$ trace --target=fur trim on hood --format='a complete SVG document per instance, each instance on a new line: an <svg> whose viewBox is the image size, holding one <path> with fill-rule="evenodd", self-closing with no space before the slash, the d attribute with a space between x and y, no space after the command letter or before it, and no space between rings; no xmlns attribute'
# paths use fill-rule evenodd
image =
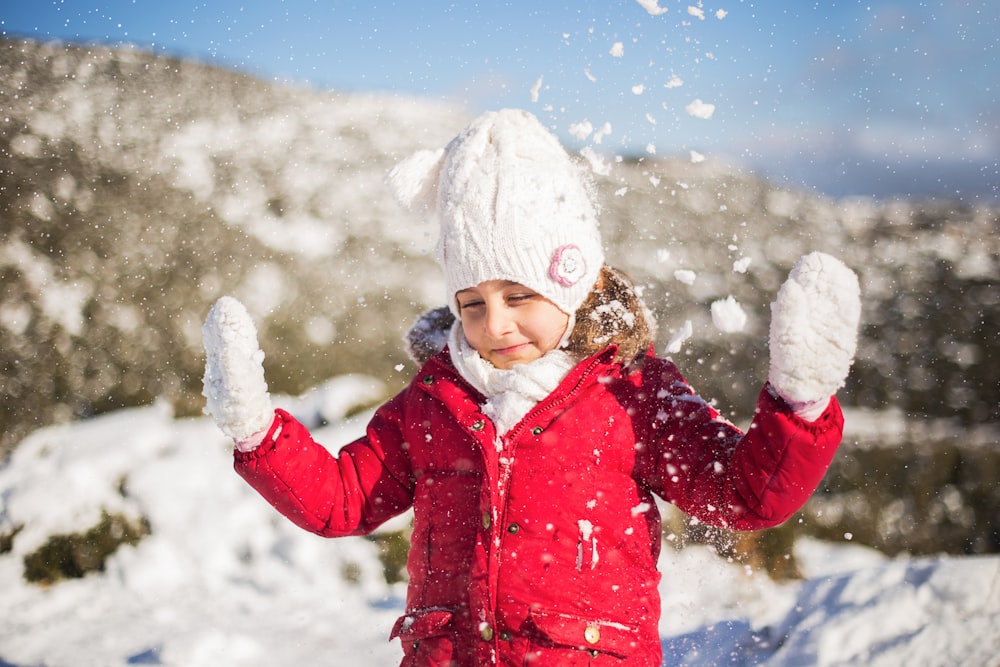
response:
<svg viewBox="0 0 1000 667"><path fill-rule="evenodd" d="M425 362L442 350L447 343L450 330L456 318L448 306L444 306L427 311L420 315L404 336L405 348L408 355L418 366L422 366Z"/></svg>

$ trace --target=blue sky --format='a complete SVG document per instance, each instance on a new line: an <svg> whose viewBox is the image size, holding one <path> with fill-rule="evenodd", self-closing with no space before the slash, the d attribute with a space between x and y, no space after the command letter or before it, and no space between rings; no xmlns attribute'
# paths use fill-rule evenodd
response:
<svg viewBox="0 0 1000 667"><path fill-rule="evenodd" d="M579 121L612 126L597 148L615 154L687 155L689 151L735 159L778 182L805 185L833 195L949 195L970 201L1000 198L1000 5L993 0L779 2L775 0L618 0L566 2L559 0L457 0L453 2L273 0L266 2L127 0L34 0L0 8L0 31L9 36L108 43L128 42L166 53L237 68L268 78L348 91L389 91L452 100L474 111L509 106L528 108L550 125L574 148L594 141L574 139L568 128ZM711 117L698 117L685 110L694 99L715 106Z"/></svg>

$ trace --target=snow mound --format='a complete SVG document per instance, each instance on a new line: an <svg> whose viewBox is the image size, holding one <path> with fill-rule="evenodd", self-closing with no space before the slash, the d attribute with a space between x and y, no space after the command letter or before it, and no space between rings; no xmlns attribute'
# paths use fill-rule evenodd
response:
<svg viewBox="0 0 1000 667"><path fill-rule="evenodd" d="M281 518L232 472L231 446L209 418L178 419L162 404L114 412L85 422L41 429L23 441L0 472L0 536L15 532L9 551L0 554L5 613L0 616L0 664L66 666L156 664L188 667L290 664L397 664L402 654L398 644L387 640L393 621L404 612L404 584L386 585L375 544L363 538L323 539L300 530ZM987 665L1000 653L1000 556L889 560L866 548L800 540L795 554L808 578L805 582L778 583L719 558L704 547L664 548L661 557L663 612L660 626L666 664L708 665ZM23 558L52 536L93 526L102 509L148 519L152 533L133 547L120 547L102 572L40 588L23 580ZM334 448L361 434L371 412L315 430L316 440ZM378 381L352 376L332 384L338 394L370 394ZM322 405L329 420L337 407L320 393L292 404L313 414ZM392 527L406 526L406 516Z"/></svg>

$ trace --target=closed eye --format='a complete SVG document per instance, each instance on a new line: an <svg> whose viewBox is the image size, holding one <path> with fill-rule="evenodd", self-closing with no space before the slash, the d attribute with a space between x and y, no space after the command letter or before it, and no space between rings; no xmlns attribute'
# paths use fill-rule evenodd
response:
<svg viewBox="0 0 1000 667"><path fill-rule="evenodd" d="M539 296L537 293L519 293L517 294L509 295L507 298L507 302L512 305L516 305L531 301Z"/></svg>
<svg viewBox="0 0 1000 667"><path fill-rule="evenodd" d="M462 310L470 309L483 306L485 301L474 299L467 301L463 302L459 302L459 309Z"/></svg>

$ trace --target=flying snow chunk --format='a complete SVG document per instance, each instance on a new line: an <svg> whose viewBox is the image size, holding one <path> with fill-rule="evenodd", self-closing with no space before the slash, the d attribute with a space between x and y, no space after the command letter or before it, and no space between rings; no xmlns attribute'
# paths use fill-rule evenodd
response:
<svg viewBox="0 0 1000 667"><path fill-rule="evenodd" d="M588 80L592 82L596 82L597 78L588 70L590 69L584 69L584 74Z"/></svg>
<svg viewBox="0 0 1000 667"><path fill-rule="evenodd" d="M674 278L678 281L686 285L693 285L696 279L696 273L693 271L685 269L679 269L674 272Z"/></svg>
<svg viewBox="0 0 1000 667"><path fill-rule="evenodd" d="M666 348L667 354L675 354L681 351L684 342L692 336L693 332L693 327L690 320L686 320L681 328L674 332Z"/></svg>
<svg viewBox="0 0 1000 667"><path fill-rule="evenodd" d="M631 87L632 94L639 95L643 94L645 88L643 84L637 84Z"/></svg>
<svg viewBox="0 0 1000 667"><path fill-rule="evenodd" d="M569 126L569 131L572 136L578 140L583 141L589 137L593 130L592 124L589 121L585 120L578 123L574 123Z"/></svg>
<svg viewBox="0 0 1000 667"><path fill-rule="evenodd" d="M741 273L746 273L747 270L751 262L751 257L744 257L734 262L733 267L734 272Z"/></svg>
<svg viewBox="0 0 1000 667"><path fill-rule="evenodd" d="M706 159L704 155L694 150L690 150L690 161L695 164L703 162Z"/></svg>
<svg viewBox="0 0 1000 667"><path fill-rule="evenodd" d="M600 144L604 136L610 135L612 131L612 128L609 122L605 122L599 130L595 131L593 136L593 140L595 144Z"/></svg>
<svg viewBox="0 0 1000 667"><path fill-rule="evenodd" d="M658 6L658 0L636 0L638 4L644 8L649 14L654 16L661 15L667 12L668 8L662 8Z"/></svg>
<svg viewBox="0 0 1000 667"><path fill-rule="evenodd" d="M609 51L610 55L614 57L619 58L623 57L624 53L624 47L622 42L615 42Z"/></svg>
<svg viewBox="0 0 1000 667"><path fill-rule="evenodd" d="M669 81L665 84L664 84L666 88L670 89L679 87L683 85L683 81L676 73L672 73Z"/></svg>
<svg viewBox="0 0 1000 667"><path fill-rule="evenodd" d="M705 20L704 10L699 7L693 6L688 6L687 11L688 15L698 18L701 20Z"/></svg>
<svg viewBox="0 0 1000 667"><path fill-rule="evenodd" d="M587 146L580 150L580 154L588 161L593 172L598 175L605 176L610 173L610 166L592 149L588 146Z"/></svg>
<svg viewBox="0 0 1000 667"><path fill-rule="evenodd" d="M715 105L706 103L699 98L698 98L685 107L686 112L691 116L703 119L710 119L714 113Z"/></svg>
<svg viewBox="0 0 1000 667"><path fill-rule="evenodd" d="M718 20L720 20L725 19L728 14L727 10L722 9L718 9L715 14Z"/></svg>
<svg viewBox="0 0 1000 667"><path fill-rule="evenodd" d="M540 76L530 90L531 100L533 103L537 103L539 99L539 94L543 81L543 77Z"/></svg>
<svg viewBox="0 0 1000 667"><path fill-rule="evenodd" d="M712 320L715 327L720 331L724 333L732 333L740 331L744 328L747 318L745 313L740 305L731 295L726 298L718 300L712 303L710 308Z"/></svg>

